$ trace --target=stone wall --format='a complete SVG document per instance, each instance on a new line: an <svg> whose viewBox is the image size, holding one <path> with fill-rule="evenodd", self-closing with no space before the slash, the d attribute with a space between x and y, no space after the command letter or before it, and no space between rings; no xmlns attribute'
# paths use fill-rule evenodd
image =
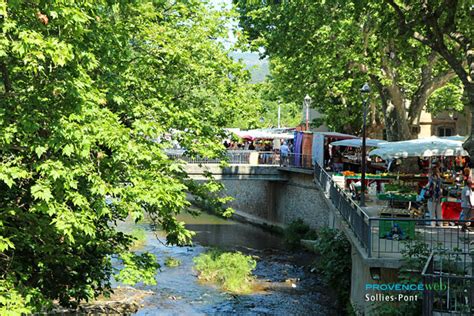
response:
<svg viewBox="0 0 474 316"><path fill-rule="evenodd" d="M319 228L324 226L328 226L329 220L329 212L326 200L323 194L313 181L313 175L309 174L294 172L286 172L288 178L288 182L280 182L275 184L274 195L275 200L274 211L274 216L277 221L287 225L298 218L302 219L313 228Z"/></svg>
<svg viewBox="0 0 474 316"><path fill-rule="evenodd" d="M295 171L279 171L283 173L286 181L238 180L221 180L226 189L224 193L235 198L229 205L237 211L240 215L259 218L271 224L281 224L286 225L299 218L303 219L309 225L314 228L319 228L323 226L327 226L329 222L329 212L325 197L313 181L313 176L311 172Z"/></svg>
<svg viewBox="0 0 474 316"><path fill-rule="evenodd" d="M224 194L234 198L234 200L228 205L243 215L248 214L255 217L270 221L270 222L274 221L272 217L272 213L273 203L272 199L274 183L270 181L262 180L245 180L234 179L230 180L221 180L225 188Z"/></svg>

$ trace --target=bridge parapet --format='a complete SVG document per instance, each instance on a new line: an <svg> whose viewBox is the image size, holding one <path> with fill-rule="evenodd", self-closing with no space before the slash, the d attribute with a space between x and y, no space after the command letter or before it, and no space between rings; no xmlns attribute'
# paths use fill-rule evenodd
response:
<svg viewBox="0 0 474 316"><path fill-rule="evenodd" d="M224 156L215 158L203 157L191 157L186 154L185 150L167 150L167 155L172 159L181 160L189 164L218 164L222 161L225 161L230 164L235 165L280 165L280 156L276 152L270 151L242 150L227 150Z"/></svg>
<svg viewBox="0 0 474 316"><path fill-rule="evenodd" d="M279 171L277 165L254 165L234 164L223 167L219 164L185 164L185 170L192 179L199 180L209 180L205 175L209 173L213 175L214 179L219 180L255 180L278 181L286 181L287 177Z"/></svg>

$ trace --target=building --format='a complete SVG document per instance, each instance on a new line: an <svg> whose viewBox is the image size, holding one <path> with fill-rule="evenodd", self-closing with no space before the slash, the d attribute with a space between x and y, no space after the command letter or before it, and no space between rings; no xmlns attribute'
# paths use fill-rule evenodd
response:
<svg viewBox="0 0 474 316"><path fill-rule="evenodd" d="M423 111L420 117L420 124L418 130L414 131L418 133L418 138L423 138L431 136L441 136L468 135L472 120L470 111L467 109L463 112L451 112L445 111L436 115Z"/></svg>

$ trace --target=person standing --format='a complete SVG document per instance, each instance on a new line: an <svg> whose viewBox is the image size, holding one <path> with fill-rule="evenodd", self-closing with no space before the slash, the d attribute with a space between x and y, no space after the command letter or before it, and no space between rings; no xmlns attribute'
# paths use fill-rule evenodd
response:
<svg viewBox="0 0 474 316"><path fill-rule="evenodd" d="M435 167L433 168L426 188L430 197L428 202L428 206L430 213L430 217L436 219L441 219L440 212L440 203L442 191L441 184L441 179L439 169ZM439 222L435 222L436 226L439 226Z"/></svg>
<svg viewBox="0 0 474 316"><path fill-rule="evenodd" d="M462 191L461 204L462 211L460 216L460 220L464 220L467 221L471 220L472 216L473 201L474 199L473 193L471 187L473 182L469 179L465 181L465 185ZM461 231L466 232L467 230L467 223L469 222L464 222L462 225Z"/></svg>
<svg viewBox="0 0 474 316"><path fill-rule="evenodd" d="M285 166L286 166L288 158L289 152L289 147L286 142L283 142L283 143L280 148L280 165Z"/></svg>

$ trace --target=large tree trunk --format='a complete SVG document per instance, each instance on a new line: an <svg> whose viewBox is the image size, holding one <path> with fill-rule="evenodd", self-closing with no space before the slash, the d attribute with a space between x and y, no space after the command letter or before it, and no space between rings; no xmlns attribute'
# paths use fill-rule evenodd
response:
<svg viewBox="0 0 474 316"><path fill-rule="evenodd" d="M471 113L471 118L470 135L469 137L463 145L463 146L468 152L470 156L470 157L474 157L474 83L470 83L470 84L464 86L467 102L466 106L469 106Z"/></svg>
<svg viewBox="0 0 474 316"><path fill-rule="evenodd" d="M393 85L388 87L383 85L381 81L374 75L371 76L372 82L375 86L382 101L382 110L384 115L385 127L388 141L397 141L411 139L410 127L406 116L405 103L405 99L401 90L397 86Z"/></svg>
<svg viewBox="0 0 474 316"><path fill-rule="evenodd" d="M387 140L392 141L396 141L412 139L414 137L411 133L409 123L406 117L406 112L401 110L398 105L394 104L393 99L389 99L385 105L385 125L387 136ZM404 101L402 98L402 102Z"/></svg>
<svg viewBox="0 0 474 316"><path fill-rule="evenodd" d="M448 70L433 76L433 69L437 64L439 58L437 53L432 53L428 58L428 63L422 67L420 82L414 94L409 99L403 91L397 69L397 61L395 57L395 64L384 56L381 60L384 79L389 79L391 84L383 85L381 79L375 76L371 76L372 81L375 85L382 100L382 108L384 113L385 125L388 140L392 141L409 140L417 137L417 134L412 133L412 126L419 126L421 114L426 105L429 98L435 91L444 86L457 75L453 70ZM393 47L387 50L393 52Z"/></svg>

